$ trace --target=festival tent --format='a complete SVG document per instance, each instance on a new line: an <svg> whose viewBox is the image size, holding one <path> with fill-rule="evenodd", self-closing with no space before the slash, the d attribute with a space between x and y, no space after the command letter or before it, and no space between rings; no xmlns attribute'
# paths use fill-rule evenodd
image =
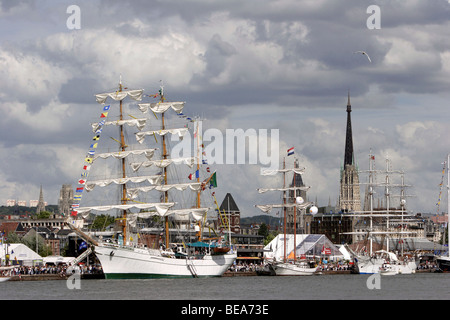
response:
<svg viewBox="0 0 450 320"><path fill-rule="evenodd" d="M62 264L66 264L68 265L72 263L76 258L75 257L71 257L53 256L46 256L48 257L44 257L43 260L44 264L52 264L58 266L56 265Z"/></svg>
<svg viewBox="0 0 450 320"><path fill-rule="evenodd" d="M340 251L324 234L300 234L296 235L290 234L286 234L286 257L291 260L294 256L294 242L295 244L295 254L297 258L307 257L310 258L314 257L319 258L327 258L330 260L337 260L344 259L344 255ZM284 257L284 246L285 238L284 234L280 234L264 247L264 258L272 260L282 261Z"/></svg>
<svg viewBox="0 0 450 320"><path fill-rule="evenodd" d="M38 254L25 245L20 243L11 244L4 244L0 245L0 254L1 264L5 266L6 258L7 254L9 254L9 261L10 265L14 265L33 266L42 264L43 258Z"/></svg>

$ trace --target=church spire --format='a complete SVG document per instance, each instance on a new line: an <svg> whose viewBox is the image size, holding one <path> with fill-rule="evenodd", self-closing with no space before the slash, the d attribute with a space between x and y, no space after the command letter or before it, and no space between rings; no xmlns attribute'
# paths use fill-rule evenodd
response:
<svg viewBox="0 0 450 320"><path fill-rule="evenodd" d="M40 188L40 192L39 201L36 210L36 214L40 214L38 213L45 211L45 205L43 193L42 184Z"/></svg>
<svg viewBox="0 0 450 320"><path fill-rule="evenodd" d="M345 148L344 165L344 169L346 165L353 165L353 147L352 134L351 117L350 112L351 114L350 93L349 91L348 93L347 114L347 122L346 137Z"/></svg>

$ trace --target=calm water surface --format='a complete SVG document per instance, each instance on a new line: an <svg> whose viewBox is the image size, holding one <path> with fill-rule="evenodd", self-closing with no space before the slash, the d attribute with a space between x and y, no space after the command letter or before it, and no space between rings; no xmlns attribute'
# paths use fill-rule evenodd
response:
<svg viewBox="0 0 450 320"><path fill-rule="evenodd" d="M132 280L81 280L78 288L69 289L65 280L43 281L13 281L0 283L0 299L5 300L114 300L118 299L141 300L305 300L364 300L368 299L375 300L450 300L450 274L423 273L412 275L381 276L376 287L370 290L367 286L369 275L317 275L305 277L231 277L200 279L164 279ZM372 279L371 284L377 284L376 280Z"/></svg>

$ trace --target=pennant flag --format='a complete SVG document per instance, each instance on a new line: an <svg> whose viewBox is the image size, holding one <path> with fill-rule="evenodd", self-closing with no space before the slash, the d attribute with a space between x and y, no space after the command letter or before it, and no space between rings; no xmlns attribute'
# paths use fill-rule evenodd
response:
<svg viewBox="0 0 450 320"><path fill-rule="evenodd" d="M85 180L81 179L77 182L81 185L83 185L87 182Z"/></svg>
<svg viewBox="0 0 450 320"><path fill-rule="evenodd" d="M188 177L191 181L193 177L193 176L191 173Z"/></svg>
<svg viewBox="0 0 450 320"><path fill-rule="evenodd" d="M79 246L78 250L86 249L87 248L87 244L84 240Z"/></svg>
<svg viewBox="0 0 450 320"><path fill-rule="evenodd" d="M216 172L214 172L209 181L210 183L210 187L215 187L213 188L217 187L217 185Z"/></svg>
<svg viewBox="0 0 450 320"><path fill-rule="evenodd" d="M89 171L91 166L89 165L84 165L83 168L83 170Z"/></svg>
<svg viewBox="0 0 450 320"><path fill-rule="evenodd" d="M207 172L210 172L210 168L208 166L206 169Z"/></svg>
<svg viewBox="0 0 450 320"><path fill-rule="evenodd" d="M95 150L89 150L88 153L90 155L94 155L95 154Z"/></svg>
<svg viewBox="0 0 450 320"><path fill-rule="evenodd" d="M199 170L196 170L195 175L196 178L199 178Z"/></svg>
<svg viewBox="0 0 450 320"><path fill-rule="evenodd" d="M91 144L90 148L94 148L93 149L97 148L98 144L99 143L93 143L95 144Z"/></svg>
<svg viewBox="0 0 450 320"><path fill-rule="evenodd" d="M207 161L208 160L202 160L202 164L208 164Z"/></svg>
<svg viewBox="0 0 450 320"><path fill-rule="evenodd" d="M92 163L93 162L93 158L87 157L86 159L85 157L85 161L88 163Z"/></svg>
<svg viewBox="0 0 450 320"><path fill-rule="evenodd" d="M100 137L100 135L97 135L93 137L94 142L95 141L98 141Z"/></svg>
<svg viewBox="0 0 450 320"><path fill-rule="evenodd" d="M76 192L79 193L83 192L84 187L79 187L81 188L76 188Z"/></svg>
<svg viewBox="0 0 450 320"><path fill-rule="evenodd" d="M75 200L81 200L82 195L74 195L73 198Z"/></svg>
<svg viewBox="0 0 450 320"><path fill-rule="evenodd" d="M71 211L71 216L77 216L77 211Z"/></svg>
<svg viewBox="0 0 450 320"><path fill-rule="evenodd" d="M108 111L110 109L110 105L106 106L103 108L103 111Z"/></svg>
<svg viewBox="0 0 450 320"><path fill-rule="evenodd" d="M72 208L78 208L79 206L79 204L72 204Z"/></svg>
<svg viewBox="0 0 450 320"><path fill-rule="evenodd" d="M102 118L106 118L108 114L108 112L103 112L105 113L102 113L100 117Z"/></svg>
<svg viewBox="0 0 450 320"><path fill-rule="evenodd" d="M287 150L288 155L287 153L288 157L289 156L293 154L294 154L294 147L293 147Z"/></svg>

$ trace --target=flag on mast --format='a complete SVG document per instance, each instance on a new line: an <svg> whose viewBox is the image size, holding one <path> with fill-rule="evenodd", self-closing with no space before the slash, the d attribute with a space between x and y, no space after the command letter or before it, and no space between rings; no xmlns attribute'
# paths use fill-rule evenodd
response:
<svg viewBox="0 0 450 320"><path fill-rule="evenodd" d="M292 147L287 150L287 155L289 156L293 154L294 154L294 147Z"/></svg>

